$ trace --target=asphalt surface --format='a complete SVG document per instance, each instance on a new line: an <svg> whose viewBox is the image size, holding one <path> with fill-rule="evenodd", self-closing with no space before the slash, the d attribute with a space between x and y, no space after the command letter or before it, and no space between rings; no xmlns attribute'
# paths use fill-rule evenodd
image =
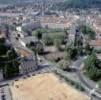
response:
<svg viewBox="0 0 101 100"><path fill-rule="evenodd" d="M80 71L80 67L85 58L78 58L80 59L76 61L73 65L73 67L75 67L77 71L76 70L76 74L83 85L90 95L90 92L94 90L94 91L91 95L95 97L96 99L97 100L101 100L101 92L97 90L96 89L96 83L95 83L91 80L84 76L81 70Z"/></svg>
<svg viewBox="0 0 101 100"><path fill-rule="evenodd" d="M15 81L18 81L20 79L24 79L28 77L33 76L37 74L39 74L49 72L56 70L60 71L61 73L65 73L64 72L59 70L60 69L56 68L56 65L46 61L46 63L41 66L40 64L40 68L37 70L26 75L23 75L10 80L5 81L1 82L0 83L1 85L6 84L10 84ZM84 59L85 58L80 58L78 61L74 62L73 67L75 67L77 71L76 70L76 74L83 85L88 92L89 95L90 91L91 91L95 88L95 84L93 83L89 80L85 78L83 74L82 74L80 70L80 66L82 63ZM101 96L98 92L94 92L93 95L93 99L95 96L95 99L93 100L101 100ZM11 96L9 89L7 90L7 86L5 90L6 90L6 92L5 92L7 96L5 97L10 98L6 100L12 100L10 94ZM69 76L65 74L67 73L63 74L63 76L64 74L66 78L67 77Z"/></svg>
<svg viewBox="0 0 101 100"><path fill-rule="evenodd" d="M7 85L2 86L4 87L0 87L0 100L12 100L11 92L9 86Z"/></svg>
<svg viewBox="0 0 101 100"><path fill-rule="evenodd" d="M14 81L16 81L22 78L24 78L24 79L32 75L33 76L37 74L48 72L50 72L56 70L60 70L58 69L57 69L55 64L53 64L48 61L45 62L47 62L46 66L44 63L43 67L42 67L39 69L26 75L19 76L10 80L5 81L1 82L0 83L1 88L0 86L1 90L3 88L5 92L6 97L3 97L4 98L8 98L5 100L12 100L9 88L8 86L3 86L2 88L2 85L6 84L10 84ZM84 57L80 57L82 58L78 58L80 59L78 60L77 61L73 63L72 67L76 69L76 74L79 79L84 87L85 87L86 91L88 91L88 93L89 95L91 91L95 89L96 84L95 83L84 76L80 69L80 67L85 58ZM95 100L101 100L101 95L98 90L97 93L95 90L93 94L92 94L95 98ZM16 42L14 38L13 37L12 41L15 47L19 47L18 43ZM1 94L1 99L0 100L4 100L6 99L2 99L2 96ZM64 74L67 78L69 76L65 74ZM20 48L22 48L21 44L20 43Z"/></svg>

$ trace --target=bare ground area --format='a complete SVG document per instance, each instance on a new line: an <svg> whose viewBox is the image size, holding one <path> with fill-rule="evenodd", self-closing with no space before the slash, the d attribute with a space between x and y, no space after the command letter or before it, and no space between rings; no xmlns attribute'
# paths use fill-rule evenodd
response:
<svg viewBox="0 0 101 100"><path fill-rule="evenodd" d="M89 97L84 94L76 90L70 86L65 83L66 82L61 82L57 76L55 74L51 73L47 73L45 74L41 74L34 76L33 76L29 78L20 80L16 82L15 82L13 86L10 86L13 98L13 100L90 100L87 98Z"/></svg>

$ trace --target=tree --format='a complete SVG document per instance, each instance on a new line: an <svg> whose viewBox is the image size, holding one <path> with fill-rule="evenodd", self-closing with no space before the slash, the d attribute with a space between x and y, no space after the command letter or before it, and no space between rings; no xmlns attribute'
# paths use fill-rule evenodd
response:
<svg viewBox="0 0 101 100"><path fill-rule="evenodd" d="M85 48L85 52L87 55L91 55L92 51L93 53L93 48L91 47L90 46L88 42L85 44L84 50Z"/></svg>
<svg viewBox="0 0 101 100"><path fill-rule="evenodd" d="M58 67L63 70L66 71L70 71L70 67L68 66L70 66L70 62L66 60L62 60L58 63Z"/></svg>
<svg viewBox="0 0 101 100"><path fill-rule="evenodd" d="M91 39L95 39L96 34L94 30L89 26L85 25L81 25L80 28L80 29L83 34L88 36L90 40Z"/></svg>
<svg viewBox="0 0 101 100"><path fill-rule="evenodd" d="M37 58L38 52L38 45L35 43L31 41L29 45L28 43L28 47L31 48L31 49L34 53L36 66L38 66L38 56Z"/></svg>
<svg viewBox="0 0 101 100"><path fill-rule="evenodd" d="M19 73L19 66L18 68L19 64L18 61L14 61L14 62L9 63L5 65L4 69L3 70L5 79L6 78L11 78L18 75Z"/></svg>
<svg viewBox="0 0 101 100"><path fill-rule="evenodd" d="M78 55L82 55L83 53L83 38L82 34L79 29L76 29L75 39L74 44L74 46L77 50Z"/></svg>
<svg viewBox="0 0 101 100"><path fill-rule="evenodd" d="M18 58L17 60L18 56L14 49L12 49L8 50L8 52L6 53L7 59L7 63L6 61L7 65L6 63L4 70L4 74L5 78L10 78L18 75L19 73L19 67L20 63Z"/></svg>
<svg viewBox="0 0 101 100"><path fill-rule="evenodd" d="M39 55L45 54L44 53L44 47L42 43L40 42L36 44L37 46L37 51Z"/></svg>
<svg viewBox="0 0 101 100"><path fill-rule="evenodd" d="M65 37L65 42L64 40L65 47L68 41L69 37L68 29L64 29Z"/></svg>
<svg viewBox="0 0 101 100"><path fill-rule="evenodd" d="M78 49L74 46L70 44L70 45L67 46L66 49L67 54L66 55L67 60L69 57L70 60L74 60L77 59L78 55L78 50L77 52Z"/></svg>
<svg viewBox="0 0 101 100"><path fill-rule="evenodd" d="M65 2L54 3L52 7L54 9L63 10L67 10L69 8L74 8L76 10L81 9L94 8L100 8L101 6L101 0L83 0L85 1L81 0L65 0Z"/></svg>
<svg viewBox="0 0 101 100"><path fill-rule="evenodd" d="M101 90L101 79L99 82L99 87Z"/></svg>
<svg viewBox="0 0 101 100"><path fill-rule="evenodd" d="M69 36L69 34L67 28L66 30L65 28L64 32L66 36L67 40Z"/></svg>
<svg viewBox="0 0 101 100"><path fill-rule="evenodd" d="M0 38L0 45L5 43L6 42L5 38Z"/></svg>
<svg viewBox="0 0 101 100"><path fill-rule="evenodd" d="M10 31L9 33L10 28L8 24L3 25L5 26L5 28L6 32L5 30L6 36L9 40L10 38Z"/></svg>
<svg viewBox="0 0 101 100"><path fill-rule="evenodd" d="M60 39L55 39L54 42L54 44L58 50L61 50L61 45L62 43Z"/></svg>
<svg viewBox="0 0 101 100"><path fill-rule="evenodd" d="M98 60L95 53L93 52L92 54L88 56L84 63L86 72L85 72L87 76L91 79L95 81L99 80L101 76L101 66L98 64L101 63L101 61Z"/></svg>
<svg viewBox="0 0 101 100"><path fill-rule="evenodd" d="M7 45L4 39L0 39L0 68L3 69L3 73L5 78L10 78L15 76L19 74L19 64L20 64L18 59L17 58L18 56L14 49L9 45Z"/></svg>
<svg viewBox="0 0 101 100"><path fill-rule="evenodd" d="M49 46L52 45L53 45L53 41L52 36L51 38L48 34L43 36L43 40L44 44Z"/></svg>
<svg viewBox="0 0 101 100"><path fill-rule="evenodd" d="M36 32L36 36L39 40L42 39L42 34L41 30L37 30Z"/></svg>

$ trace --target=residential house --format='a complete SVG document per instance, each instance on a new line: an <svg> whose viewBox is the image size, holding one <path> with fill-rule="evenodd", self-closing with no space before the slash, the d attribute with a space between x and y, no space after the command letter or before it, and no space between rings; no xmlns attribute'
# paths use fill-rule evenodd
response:
<svg viewBox="0 0 101 100"><path fill-rule="evenodd" d="M37 68L34 55L33 56L33 52L29 51L29 49L20 49L18 52L21 56L22 57L20 67L19 65L20 73L21 74L27 74L27 73L35 71Z"/></svg>
<svg viewBox="0 0 101 100"><path fill-rule="evenodd" d="M4 71L0 70L0 80L1 82L4 78L3 77L3 72Z"/></svg>
<svg viewBox="0 0 101 100"><path fill-rule="evenodd" d="M96 39L98 40L92 40L90 43L91 47L93 47L98 50L101 50L101 39Z"/></svg>

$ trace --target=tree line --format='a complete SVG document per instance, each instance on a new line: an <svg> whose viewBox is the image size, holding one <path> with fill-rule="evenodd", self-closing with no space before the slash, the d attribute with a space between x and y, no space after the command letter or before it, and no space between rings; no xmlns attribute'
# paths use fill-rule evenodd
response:
<svg viewBox="0 0 101 100"><path fill-rule="evenodd" d="M61 10L65 10L69 8L79 8L83 9L88 8L101 8L101 0L66 0L65 2L54 4L52 8L55 9Z"/></svg>

